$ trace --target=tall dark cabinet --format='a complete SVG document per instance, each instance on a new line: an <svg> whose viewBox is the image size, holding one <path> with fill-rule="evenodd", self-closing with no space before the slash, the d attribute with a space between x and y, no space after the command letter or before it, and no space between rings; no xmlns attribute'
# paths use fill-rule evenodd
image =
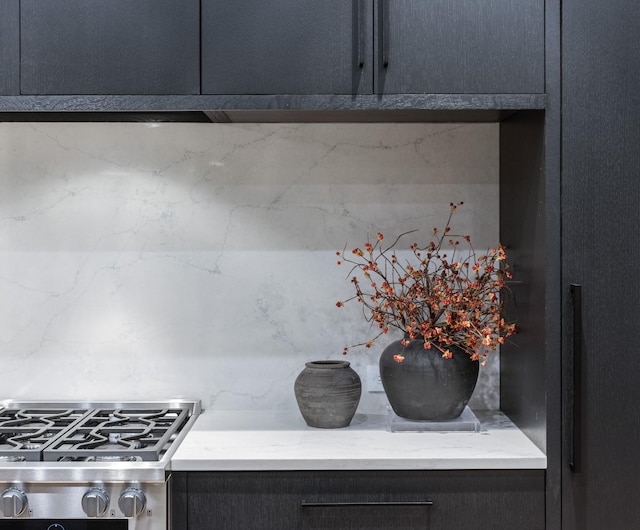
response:
<svg viewBox="0 0 640 530"><path fill-rule="evenodd" d="M19 93L19 0L4 0L0 5L0 95L14 95Z"/></svg>
<svg viewBox="0 0 640 530"><path fill-rule="evenodd" d="M637 266L640 255L640 112L640 20L637 3L627 0L563 0L562 73L562 254L563 336L563 391L562 526L564 530L640 529L640 506L637 495L640 472L640 411L636 403L640 392L640 352L636 332L640 319L640 277Z"/></svg>

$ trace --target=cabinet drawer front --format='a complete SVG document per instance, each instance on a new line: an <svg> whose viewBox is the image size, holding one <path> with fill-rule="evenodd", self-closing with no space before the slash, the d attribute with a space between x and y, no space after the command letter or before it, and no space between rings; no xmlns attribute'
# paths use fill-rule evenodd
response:
<svg viewBox="0 0 640 530"><path fill-rule="evenodd" d="M21 94L199 94L199 0L55 0L21 0Z"/></svg>
<svg viewBox="0 0 640 530"><path fill-rule="evenodd" d="M544 530L544 471L529 471L390 471L214 472L189 473L188 483L189 530L202 530L209 528L242 529L305 528L357 529L500 530L515 528L519 530Z"/></svg>

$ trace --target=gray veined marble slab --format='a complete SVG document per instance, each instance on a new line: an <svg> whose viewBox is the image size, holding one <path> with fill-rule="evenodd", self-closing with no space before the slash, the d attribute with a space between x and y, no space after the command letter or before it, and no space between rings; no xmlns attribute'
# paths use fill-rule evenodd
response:
<svg viewBox="0 0 640 530"><path fill-rule="evenodd" d="M480 432L389 432L384 414L357 414L349 427L340 429L316 429L307 426L298 412L240 411L205 411L199 418L174 455L171 466L174 471L257 470L421 469L428 470L480 469L545 469L547 461L545 455L502 413L494 411L474 411L481 423Z"/></svg>
<svg viewBox="0 0 640 530"><path fill-rule="evenodd" d="M368 235L381 231L389 237L418 228L425 237L445 220L452 200L466 203L456 214L454 230L470 234L477 249L496 244L499 239L499 123L323 123L308 124L52 123L45 123L0 123L0 355L3 361L3 394L18 399L163 399L182 396L200 399L205 408L224 410L287 410L298 413L292 386L297 375L309 360L339 358L344 347L369 338L371 329L356 305L339 309L334 305L352 294L345 267L337 267L335 251L363 244ZM377 362L384 343L378 348L354 351L347 358L365 383L359 410L382 415L388 404L384 393L368 391L364 375ZM470 404L473 409L499 408L500 357L496 354L483 369Z"/></svg>

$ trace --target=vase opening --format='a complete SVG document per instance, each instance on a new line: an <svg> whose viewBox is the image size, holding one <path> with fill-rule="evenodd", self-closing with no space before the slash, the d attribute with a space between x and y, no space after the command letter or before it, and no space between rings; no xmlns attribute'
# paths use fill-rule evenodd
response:
<svg viewBox="0 0 640 530"><path fill-rule="evenodd" d="M311 368L315 367L324 368L345 368L350 366L350 362L346 361L334 360L321 360L317 361L313 361L305 363L306 366Z"/></svg>

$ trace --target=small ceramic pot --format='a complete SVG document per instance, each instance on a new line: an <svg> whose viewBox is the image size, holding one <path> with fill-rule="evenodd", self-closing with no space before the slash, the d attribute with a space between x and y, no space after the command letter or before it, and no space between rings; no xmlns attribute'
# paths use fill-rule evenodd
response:
<svg viewBox="0 0 640 530"><path fill-rule="evenodd" d="M355 414L361 395L361 382L360 378L347 361L321 360L306 363L305 367L296 379L294 386L295 396L301 413L308 426L320 428L339 428L348 426Z"/></svg>

